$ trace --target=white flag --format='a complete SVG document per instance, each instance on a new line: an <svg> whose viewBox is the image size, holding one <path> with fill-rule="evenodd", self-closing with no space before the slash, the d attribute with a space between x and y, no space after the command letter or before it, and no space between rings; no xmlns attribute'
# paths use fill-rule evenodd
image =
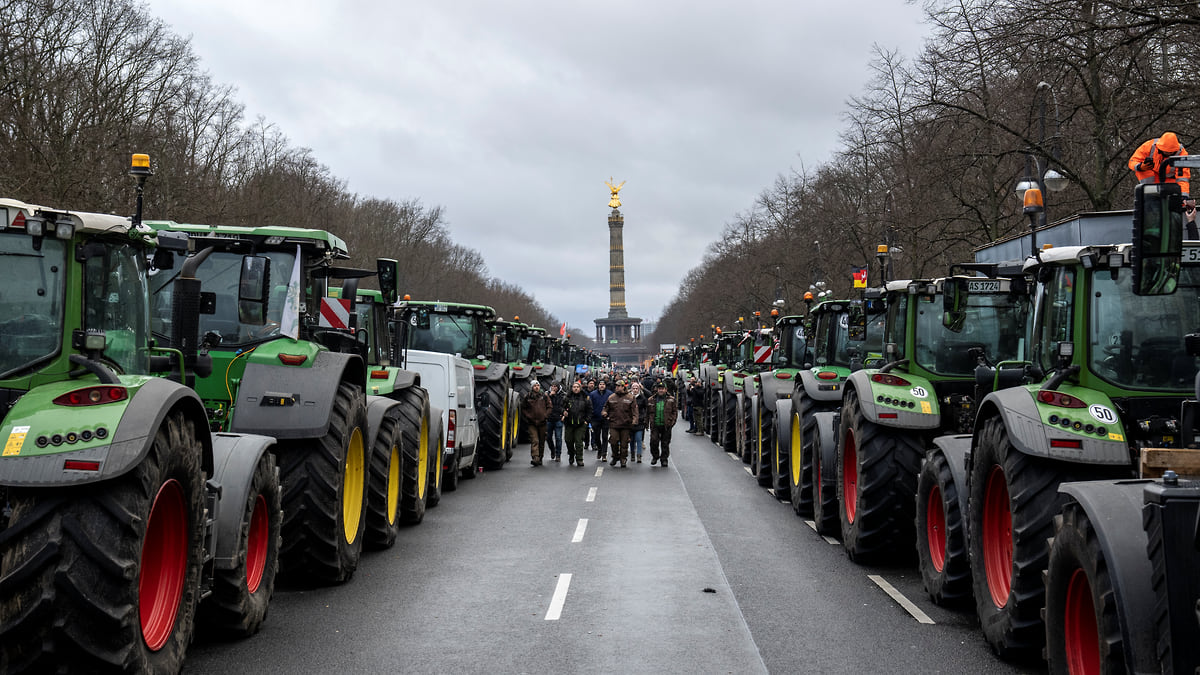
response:
<svg viewBox="0 0 1200 675"><path fill-rule="evenodd" d="M300 246L297 244L295 259L289 283L281 317L280 333L294 339L299 339L301 265L302 259Z"/></svg>

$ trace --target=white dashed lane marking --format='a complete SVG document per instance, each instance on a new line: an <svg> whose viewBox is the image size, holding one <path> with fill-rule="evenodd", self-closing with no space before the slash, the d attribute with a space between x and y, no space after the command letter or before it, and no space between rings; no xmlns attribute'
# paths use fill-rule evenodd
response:
<svg viewBox="0 0 1200 675"><path fill-rule="evenodd" d="M585 502L595 502L596 495L598 488L596 487L590 487Z"/></svg>
<svg viewBox="0 0 1200 675"><path fill-rule="evenodd" d="M561 573L559 577L551 602L544 620L550 621L557 620L560 618L565 601L568 589L573 575L569 573Z"/></svg>
<svg viewBox="0 0 1200 675"><path fill-rule="evenodd" d="M876 584L898 603L921 624L934 624L935 622L926 614L882 577L878 575L868 575L868 578Z"/></svg>
<svg viewBox="0 0 1200 675"><path fill-rule="evenodd" d="M601 477L604 471L603 467L598 467L595 473L595 477Z"/></svg>
<svg viewBox="0 0 1200 675"><path fill-rule="evenodd" d="M578 524L572 539L572 543L578 543L582 541L588 524L588 519L584 518L585 519L579 519Z"/></svg>

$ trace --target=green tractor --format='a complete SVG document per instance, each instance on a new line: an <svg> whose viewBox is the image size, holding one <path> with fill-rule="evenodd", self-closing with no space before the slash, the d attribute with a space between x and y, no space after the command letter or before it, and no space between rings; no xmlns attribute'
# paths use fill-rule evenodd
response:
<svg viewBox="0 0 1200 675"><path fill-rule="evenodd" d="M150 174L148 157L137 155L132 173L138 178L138 210L133 219L41 207L0 199L0 251L9 269L0 314L0 390L4 446L0 462L0 671L121 670L131 672L179 672L197 620L229 636L254 634L264 620L274 586L280 548L281 490L269 436L210 434L205 406L188 383L212 367L197 345L195 322L180 349L157 349L151 334L149 274L169 275L174 262L165 245L183 245L181 238L161 237L140 223L142 183ZM202 297L195 284L179 288L174 298L176 320L185 325ZM248 296L265 291L250 274L243 279ZM173 371L171 379L153 375Z"/></svg>
<svg viewBox="0 0 1200 675"><path fill-rule="evenodd" d="M1146 184L1135 188L1134 244L1067 246L1040 251L1024 267L1037 283L1025 340L1028 346L1023 383L990 393L980 401L973 434L937 439L951 470L937 482L942 503L929 500L930 522L944 522L945 537L929 537L959 574L966 570L985 638L1001 657L1026 657L1046 653L1053 672L1157 672L1169 664L1181 673L1200 663L1200 638L1194 613L1197 596L1196 506L1200 489L1170 476L1160 484L1127 480L1162 475L1165 468L1197 467L1196 379L1200 344L1183 336L1200 324L1200 246L1181 247L1179 187L1173 184Z"/></svg>
<svg viewBox="0 0 1200 675"><path fill-rule="evenodd" d="M812 453L814 492L823 495L830 486L836 490L838 515L844 551L855 561L877 560L884 555L913 549L915 516L914 499L923 459L934 438L948 433L969 433L973 422L977 365L1023 359L1023 340L1019 337L1028 311L1028 296L1021 278L994 278L952 277L945 280L892 281L885 285L887 309L884 337L886 364L880 368L857 370L844 380L835 456L830 458L822 424L832 421L819 413L815 416L817 425ZM945 308L944 289L971 287L952 313Z"/></svg>
<svg viewBox="0 0 1200 675"><path fill-rule="evenodd" d="M760 486L772 488L779 497L787 493L787 439L780 438L790 416L793 382L802 368L806 342L805 338L804 317L792 315L776 317L772 334L775 342L770 357L770 369L757 375L759 396L754 405L753 427L756 431L752 444L753 454L751 469Z"/></svg>
<svg viewBox="0 0 1200 675"><path fill-rule="evenodd" d="M474 372L475 407L479 425L479 438L476 450L479 466L485 469L501 469L511 455L514 440L517 411L508 361L514 350L506 335L495 330L496 314L494 308L472 304L410 300L406 297L393 311L393 322L406 324L403 330L397 330L401 348L461 355L471 361Z"/></svg>
<svg viewBox="0 0 1200 675"><path fill-rule="evenodd" d="M366 395L368 332L356 329L356 282L378 272L335 266L335 262L349 257L344 241L329 232L299 228L217 226L157 221L147 223L157 230L185 233L197 260L195 276L208 290L198 308L202 339L213 362L213 372L195 382L215 430L268 435L279 440L274 449L284 485L284 516L281 573L301 583L341 583L353 576L364 545L381 549L393 544L402 521L419 522L427 506L429 451L430 408L423 390L413 385L397 392L403 400ZM178 345L180 337L171 317L170 289L180 281L172 275L159 275L151 282L159 339ZM256 264L270 291L262 316L248 316L241 308L248 298L239 278L245 259ZM394 266L381 275L386 294L395 294ZM329 297L329 280L341 280L347 299ZM400 453L416 456L405 463Z"/></svg>

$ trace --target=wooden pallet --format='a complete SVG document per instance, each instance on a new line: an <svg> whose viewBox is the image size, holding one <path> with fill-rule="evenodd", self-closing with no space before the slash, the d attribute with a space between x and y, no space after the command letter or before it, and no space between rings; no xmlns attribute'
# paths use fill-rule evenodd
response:
<svg viewBox="0 0 1200 675"><path fill-rule="evenodd" d="M1200 449L1147 448L1143 448L1141 452L1140 475L1145 478L1161 478L1163 472L1169 469L1174 471L1181 477L1200 478Z"/></svg>

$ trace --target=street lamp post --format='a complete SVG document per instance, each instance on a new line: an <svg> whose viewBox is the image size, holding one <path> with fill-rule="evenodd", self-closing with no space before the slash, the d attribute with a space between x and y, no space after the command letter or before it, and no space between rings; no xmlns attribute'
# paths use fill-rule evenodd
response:
<svg viewBox="0 0 1200 675"><path fill-rule="evenodd" d="M1039 134L1038 153L1026 152L1025 176L1016 186L1016 193L1024 199L1024 213L1030 217L1032 255L1037 256L1036 232L1039 227L1045 226L1047 219L1044 200L1047 191L1060 192L1067 187L1069 180L1051 166L1051 162L1059 163L1059 148L1058 141L1060 126L1056 96L1050 84L1043 81L1038 83L1035 93L1039 106ZM1044 91L1049 92L1055 103L1055 124L1053 149L1049 156L1045 153L1046 97L1038 94Z"/></svg>

